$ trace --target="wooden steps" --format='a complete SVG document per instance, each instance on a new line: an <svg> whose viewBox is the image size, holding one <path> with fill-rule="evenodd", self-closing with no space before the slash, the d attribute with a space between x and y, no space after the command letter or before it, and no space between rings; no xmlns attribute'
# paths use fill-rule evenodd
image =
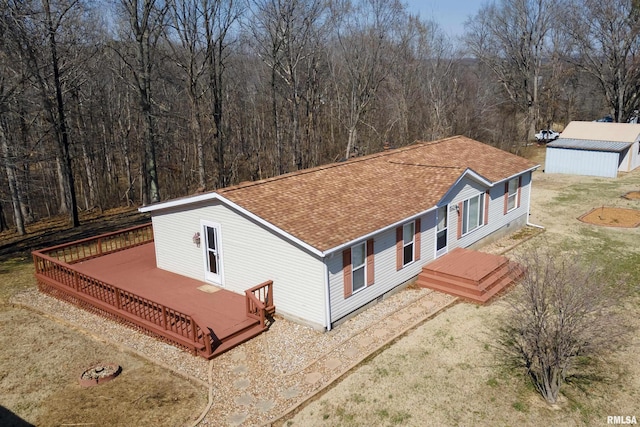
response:
<svg viewBox="0 0 640 427"><path fill-rule="evenodd" d="M522 267L502 256L493 255L461 248L456 248L451 252L424 266L416 282L420 286L451 294L478 303L485 303L499 292L518 280L524 274Z"/></svg>
<svg viewBox="0 0 640 427"><path fill-rule="evenodd" d="M239 326L230 330L224 331L225 336L219 337L221 342L213 351L211 355L207 357L210 359L216 357L240 344L245 342L253 338L267 330L267 327L261 327L260 322L252 319L243 322L243 326Z"/></svg>

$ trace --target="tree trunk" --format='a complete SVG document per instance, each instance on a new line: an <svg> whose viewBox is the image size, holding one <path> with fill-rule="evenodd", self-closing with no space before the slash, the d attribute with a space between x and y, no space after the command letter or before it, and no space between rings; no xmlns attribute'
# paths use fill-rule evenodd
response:
<svg viewBox="0 0 640 427"><path fill-rule="evenodd" d="M62 181L66 196L69 200L70 206L70 220L74 228L80 225L77 204L71 157L69 149L69 141L65 115L64 106L57 53L57 44L55 36L55 29L53 25L49 0L43 0L43 4L46 16L49 40L49 46L53 71L57 110L57 120L55 124L60 154L61 158L59 163Z"/></svg>
<svg viewBox="0 0 640 427"><path fill-rule="evenodd" d="M4 127L2 123L0 123L0 147L5 166L13 210L14 218L16 229L19 235L23 235L26 234L23 216L20 207L20 203L18 195L18 188L17 184L15 163L10 155Z"/></svg>

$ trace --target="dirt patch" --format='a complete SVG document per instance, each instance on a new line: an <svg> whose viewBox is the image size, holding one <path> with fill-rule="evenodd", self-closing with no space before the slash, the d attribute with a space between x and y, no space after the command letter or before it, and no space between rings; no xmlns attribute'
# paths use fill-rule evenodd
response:
<svg viewBox="0 0 640 427"><path fill-rule="evenodd" d="M608 207L604 207L595 208L578 218L581 222L603 226L633 228L640 225L640 211L638 210L621 208Z"/></svg>
<svg viewBox="0 0 640 427"><path fill-rule="evenodd" d="M631 191L622 196L624 198L628 200L640 200L640 191Z"/></svg>

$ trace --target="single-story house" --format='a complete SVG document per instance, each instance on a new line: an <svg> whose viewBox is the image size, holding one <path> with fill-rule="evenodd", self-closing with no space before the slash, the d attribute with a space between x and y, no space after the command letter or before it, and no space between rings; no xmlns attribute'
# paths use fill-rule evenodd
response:
<svg viewBox="0 0 640 427"><path fill-rule="evenodd" d="M142 207L140 211L151 212L157 267L240 293L249 287L267 280L273 280L273 297L278 314L298 322L327 330L357 310L417 276L425 264L458 247L466 248L521 227L528 222L532 172L539 166L527 160L463 136L457 136L432 142L419 142L409 146L349 160Z"/></svg>
<svg viewBox="0 0 640 427"><path fill-rule="evenodd" d="M628 172L640 166L640 124L630 123L617 123L572 121L561 134L559 139L547 145L546 153L545 172L606 177L617 177L618 171Z"/></svg>

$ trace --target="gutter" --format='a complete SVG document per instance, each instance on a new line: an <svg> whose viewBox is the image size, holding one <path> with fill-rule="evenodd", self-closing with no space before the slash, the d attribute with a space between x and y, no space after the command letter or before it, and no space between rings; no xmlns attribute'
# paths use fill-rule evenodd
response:
<svg viewBox="0 0 640 427"><path fill-rule="evenodd" d="M527 208L528 208L527 213L527 218L526 225L545 230L545 227L540 225L529 222L530 211L531 205L531 197L533 181L533 169L531 172L530 187L528 195L528 199Z"/></svg>
<svg viewBox="0 0 640 427"><path fill-rule="evenodd" d="M330 293L330 289L329 274L328 267L326 258L327 257L323 258L323 262L325 277L325 281L326 291L325 295L326 297L325 301L326 319L326 331L328 332L332 330L331 315Z"/></svg>

